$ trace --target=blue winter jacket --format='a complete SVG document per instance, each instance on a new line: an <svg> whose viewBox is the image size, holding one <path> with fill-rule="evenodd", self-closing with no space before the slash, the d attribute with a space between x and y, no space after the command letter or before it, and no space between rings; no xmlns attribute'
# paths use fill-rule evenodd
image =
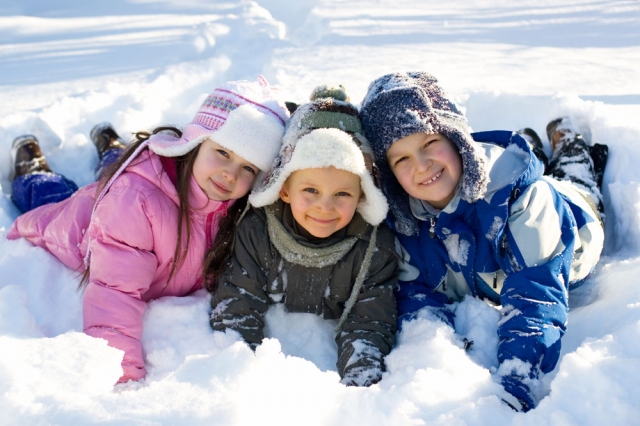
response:
<svg viewBox="0 0 640 426"><path fill-rule="evenodd" d="M420 231L416 237L395 233L405 250L405 263L397 293L398 314L401 319L410 319L417 310L428 306L434 308L447 321L453 325L455 318L446 305L459 300L467 294L502 305L504 316L498 327L499 342L498 357L499 362L514 358L530 362L533 368L544 373L553 370L559 358L560 340L566 329L568 309L567 290L581 284L592 270L600 255L604 235L596 214L581 195L567 185L542 176L543 166L532 154L528 145L519 135L506 131L491 131L472 134L485 151L490 180L485 197L474 203L466 202L457 195L438 215L419 208L420 201L412 199L412 211L419 220Z"/></svg>

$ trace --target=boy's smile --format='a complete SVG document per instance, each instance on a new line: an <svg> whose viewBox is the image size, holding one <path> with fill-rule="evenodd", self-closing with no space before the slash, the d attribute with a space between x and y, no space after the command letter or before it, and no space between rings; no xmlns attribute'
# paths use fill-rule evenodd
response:
<svg viewBox="0 0 640 426"><path fill-rule="evenodd" d="M297 170L292 173L285 182L280 192L280 196L283 201L290 204L293 216L297 223L312 236L318 238L326 238L348 225L354 215L361 196L360 179L357 175L334 167Z"/></svg>
<svg viewBox="0 0 640 426"><path fill-rule="evenodd" d="M458 183L462 175L462 162L457 149L443 134L416 133L405 137L393 143L387 152L387 159L392 171L405 191L413 197L427 202L436 208L442 209L449 203L455 194Z"/></svg>

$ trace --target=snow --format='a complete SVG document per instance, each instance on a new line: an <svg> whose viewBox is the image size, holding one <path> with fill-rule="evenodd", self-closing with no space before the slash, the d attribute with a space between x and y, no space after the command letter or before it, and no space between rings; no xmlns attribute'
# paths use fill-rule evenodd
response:
<svg viewBox="0 0 640 426"><path fill-rule="evenodd" d="M473 0L465 2L402 0L355 1L321 0L282 1L118 0L97 3L78 0L3 0L0 9L0 221L0 424L221 424L348 424L563 425L638 424L640 409L640 289L640 191L640 39L640 1L538 0ZM524 415L513 411L498 399L504 392L496 382L497 311L483 302L468 298L456 306L457 332L427 314L405 326L387 360L388 371L380 383L369 388L345 387L339 383L332 323L307 314L290 314L275 306L267 315L267 339L254 353L233 333L212 332L208 324L208 297L204 290L184 298L164 298L151 302L145 316L143 342L149 375L143 382L112 386L120 375L121 352L83 334L78 274L24 240L6 241L6 231L19 213L8 198L11 141L23 132L37 135L51 167L82 185L92 182L97 155L87 135L94 124L109 120L122 135L163 124L185 125L214 86L235 79L255 79L259 73L281 88L282 98L303 103L317 84L343 84L354 103L360 103L370 81L389 71L424 70L434 73L465 110L473 130L533 128L545 139L545 124L558 115L570 115L590 141L609 144L610 154L603 190L607 213L605 254L587 284L570 293L569 322L558 367L543 379L545 397L536 409ZM464 351L464 337L474 342L471 351Z"/></svg>

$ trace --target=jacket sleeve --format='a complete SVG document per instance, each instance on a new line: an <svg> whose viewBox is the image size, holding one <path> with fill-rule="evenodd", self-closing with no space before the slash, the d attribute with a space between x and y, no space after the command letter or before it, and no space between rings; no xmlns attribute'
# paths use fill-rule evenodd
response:
<svg viewBox="0 0 640 426"><path fill-rule="evenodd" d="M236 232L234 251L227 270L217 279L216 287L213 293L211 301L212 310L210 320L210 325L214 330L223 331L229 329L237 331L250 346L254 348L261 343L264 337L264 321L263 317L269 306L269 298L265 291L265 286L268 267L261 264L259 258L269 257L268 237L266 224L254 211L250 211L238 225Z"/></svg>
<svg viewBox="0 0 640 426"><path fill-rule="evenodd" d="M151 284L157 268L157 260L153 250L153 235L148 213L154 209L149 207L147 196L128 187L112 187L99 204L89 229L91 240L90 275L89 282L83 294L83 308L84 330L89 335L107 340L110 346L125 351L122 366L124 373L119 382L142 379L146 374L141 344L142 326L146 303L141 297Z"/></svg>
<svg viewBox="0 0 640 426"><path fill-rule="evenodd" d="M364 282L358 297L343 326L341 331L336 337L336 342L338 346L338 372L342 378L342 382L348 385L367 386L378 382L385 370L384 358L391 350L395 343L395 334L397 327L397 315L395 298L393 290L397 283L398 267L398 260L393 247L394 238L390 230L383 228L378 230L378 239L382 241L390 241L386 248L378 244L377 249L372 259L368 275Z"/></svg>
<svg viewBox="0 0 640 426"><path fill-rule="evenodd" d="M80 246L89 225L90 217L94 202L96 184L92 184L82 188L68 199L55 203L43 205L21 215L14 221L7 234L7 239L16 239L22 237L28 240L31 244L43 248L52 254L70 269L84 270Z"/></svg>
<svg viewBox="0 0 640 426"><path fill-rule="evenodd" d="M498 356L500 363L515 358L531 364L532 370L530 376L535 378L538 368L543 374L553 370L559 358L561 337L565 334L568 312L567 290L575 239L575 222L568 206L547 183L539 181L532 185L513 203L507 226L507 248L503 268L507 274L500 296L503 309L503 319L499 322L498 333L499 337Z"/></svg>

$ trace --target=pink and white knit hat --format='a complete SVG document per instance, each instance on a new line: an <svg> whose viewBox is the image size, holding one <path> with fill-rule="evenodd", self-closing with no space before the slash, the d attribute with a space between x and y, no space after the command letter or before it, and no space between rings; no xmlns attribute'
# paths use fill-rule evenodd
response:
<svg viewBox="0 0 640 426"><path fill-rule="evenodd" d="M210 138L220 145L251 162L262 171L268 170L278 155L287 119L289 114L285 105L276 99L276 90L270 86L263 76L259 76L257 82L243 81L232 81L216 89L207 97L192 121L186 125L180 138L164 133L156 133L139 146L133 154L118 169L97 196L91 214L91 222L98 204L110 188L113 183L146 146L157 154L166 157L174 157L186 154L206 139ZM84 265L88 268L91 251L89 243L84 259Z"/></svg>
<svg viewBox="0 0 640 426"><path fill-rule="evenodd" d="M259 76L257 82L247 81L233 81L215 89L205 100L192 121L186 125L181 138L163 133L152 135L149 139L149 148L158 155L169 157L184 155L208 138L254 164L262 170L268 170L278 154L284 132L284 126L289 114L284 104L276 99L275 89L271 87L263 76Z"/></svg>

